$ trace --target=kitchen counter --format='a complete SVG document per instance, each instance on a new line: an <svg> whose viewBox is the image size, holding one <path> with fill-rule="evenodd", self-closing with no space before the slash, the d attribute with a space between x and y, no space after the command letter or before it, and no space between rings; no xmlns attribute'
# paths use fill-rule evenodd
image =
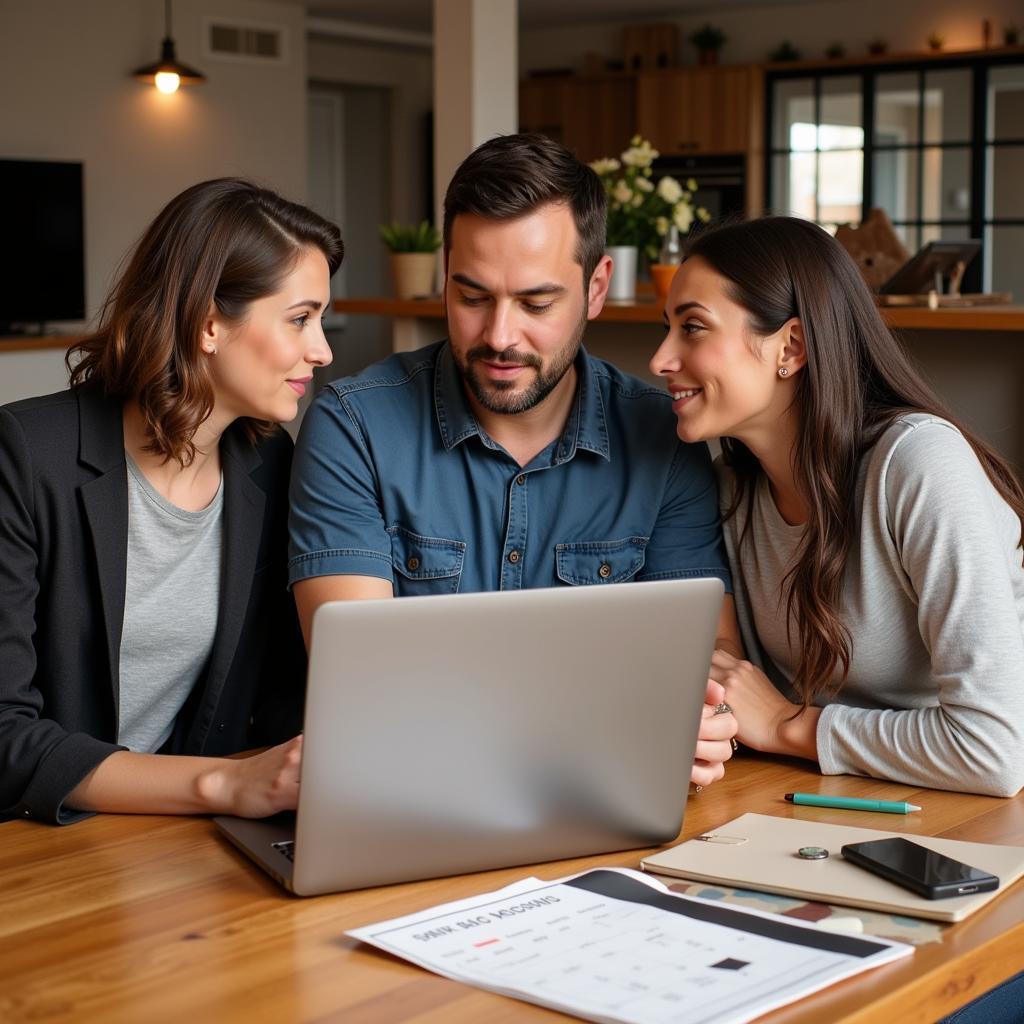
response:
<svg viewBox="0 0 1024 1024"><path fill-rule="evenodd" d="M943 308L933 310L925 307L886 307L880 311L891 328L921 330L1024 331L1024 305L993 305L986 306ZM333 307L335 312L419 319L443 319L443 310L440 298L401 300L389 298L352 298L335 300ZM663 319L662 306L652 298L641 295L632 303L607 302L597 321L613 323L661 323Z"/></svg>

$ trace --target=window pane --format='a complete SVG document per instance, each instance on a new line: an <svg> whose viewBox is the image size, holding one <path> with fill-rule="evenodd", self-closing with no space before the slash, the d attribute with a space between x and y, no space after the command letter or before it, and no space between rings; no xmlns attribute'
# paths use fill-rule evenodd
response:
<svg viewBox="0 0 1024 1024"><path fill-rule="evenodd" d="M861 89L861 79L857 77L824 78L821 87L821 99L818 141L819 149L863 148L863 107Z"/></svg>
<svg viewBox="0 0 1024 1024"><path fill-rule="evenodd" d="M918 143L919 91L919 75L913 72L878 75L876 80L875 117L875 145L910 144Z"/></svg>
<svg viewBox="0 0 1024 1024"><path fill-rule="evenodd" d="M824 152L819 155L818 220L822 222L860 222L862 213L863 191L863 150Z"/></svg>
<svg viewBox="0 0 1024 1024"><path fill-rule="evenodd" d="M970 228L965 225L941 225L927 224L922 227L920 241L921 247L933 240L951 241L962 241L970 238Z"/></svg>
<svg viewBox="0 0 1024 1024"><path fill-rule="evenodd" d="M774 213L795 215L811 220L816 220L815 190L816 186L816 153L796 153L786 156L777 156L772 158L772 209Z"/></svg>
<svg viewBox="0 0 1024 1024"><path fill-rule="evenodd" d="M965 219L970 216L970 152L966 149L947 149L929 148L924 150L922 164L923 188L922 220Z"/></svg>
<svg viewBox="0 0 1024 1024"><path fill-rule="evenodd" d="M988 229L990 233L991 258L986 261L986 277L992 282L986 285L986 289L998 292L1008 291L1013 293L1015 300L1020 301L1024 296L1024 226L994 226Z"/></svg>
<svg viewBox="0 0 1024 1024"><path fill-rule="evenodd" d="M988 147L987 160L990 169L988 179L989 185L986 216L990 218L1024 218L1024 146L1008 146Z"/></svg>
<svg viewBox="0 0 1024 1024"><path fill-rule="evenodd" d="M971 136L972 88L971 70L967 69L928 71L925 76L924 99L924 141L928 143L949 142L968 142Z"/></svg>
<svg viewBox="0 0 1024 1024"><path fill-rule="evenodd" d="M917 218L918 176L918 150L913 150L877 151L874 158L874 190L873 205L882 207L892 220L908 220Z"/></svg>
<svg viewBox="0 0 1024 1024"><path fill-rule="evenodd" d="M1024 139L1024 65L989 69L987 139L992 140L1015 139Z"/></svg>
<svg viewBox="0 0 1024 1024"><path fill-rule="evenodd" d="M920 229L914 225L894 225L895 232L901 240L908 251L913 255L920 247L919 241Z"/></svg>
<svg viewBox="0 0 1024 1024"><path fill-rule="evenodd" d="M814 78L790 80L781 80L774 84L773 118L774 122L772 145L775 149L792 149L805 150L814 148Z"/></svg>

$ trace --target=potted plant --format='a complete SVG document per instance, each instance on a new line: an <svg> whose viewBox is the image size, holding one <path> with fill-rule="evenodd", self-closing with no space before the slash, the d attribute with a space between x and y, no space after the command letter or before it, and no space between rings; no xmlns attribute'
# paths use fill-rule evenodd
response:
<svg viewBox="0 0 1024 1024"><path fill-rule="evenodd" d="M1003 41L1005 46L1016 46L1019 42L1019 27L1014 23L1009 23L1003 26Z"/></svg>
<svg viewBox="0 0 1024 1024"><path fill-rule="evenodd" d="M705 223L711 217L703 207L694 208L693 196L698 184L691 178L685 187L672 177L666 176L654 183L652 164L659 154L648 141L635 135L629 147L616 158L602 158L590 164L602 181L608 200L606 250L613 260L613 275L608 298L628 302L634 298L638 260L641 251L653 264L672 223L680 233L686 235L695 219Z"/></svg>
<svg viewBox="0 0 1024 1024"><path fill-rule="evenodd" d="M843 58L846 54L845 48L841 43L835 42L826 47L825 56L830 59L838 59Z"/></svg>
<svg viewBox="0 0 1024 1024"><path fill-rule="evenodd" d="M940 51L944 45L944 36L937 32L932 32L927 39L927 44L932 51Z"/></svg>
<svg viewBox="0 0 1024 1024"><path fill-rule="evenodd" d="M885 54L887 50L887 42L881 38L875 38L868 43L868 51L871 56L880 56Z"/></svg>
<svg viewBox="0 0 1024 1024"><path fill-rule="evenodd" d="M436 253L442 242L440 234L428 221L424 220L417 224L403 224L397 221L379 226L380 235L391 254L391 268L395 291L398 298L409 299L433 295L436 269Z"/></svg>
<svg viewBox="0 0 1024 1024"><path fill-rule="evenodd" d="M790 41L785 40L774 50L769 55L769 60L776 63L789 62L799 61L801 57L801 52L793 46Z"/></svg>
<svg viewBox="0 0 1024 1024"><path fill-rule="evenodd" d="M718 52L727 40L725 33L720 29L707 23L688 37L691 43L695 45L698 51L698 62L703 65L716 64L718 59Z"/></svg>

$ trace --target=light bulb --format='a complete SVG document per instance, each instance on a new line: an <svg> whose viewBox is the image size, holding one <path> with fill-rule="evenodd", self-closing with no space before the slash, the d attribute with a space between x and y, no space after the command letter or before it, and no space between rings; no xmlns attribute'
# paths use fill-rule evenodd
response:
<svg viewBox="0 0 1024 1024"><path fill-rule="evenodd" d="M179 88L180 82L180 78L178 74L174 72L158 72L155 76L155 84L157 89L163 93L170 94L174 92Z"/></svg>

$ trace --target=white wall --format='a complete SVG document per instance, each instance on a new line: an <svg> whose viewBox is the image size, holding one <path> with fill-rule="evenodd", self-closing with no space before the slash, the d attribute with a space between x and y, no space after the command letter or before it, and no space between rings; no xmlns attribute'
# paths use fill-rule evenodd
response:
<svg viewBox="0 0 1024 1024"><path fill-rule="evenodd" d="M134 68L157 59L163 31L163 0L0 0L0 156L83 161L85 166L86 295L89 316L98 310L118 261L165 202L188 185L214 176L239 175L254 178L300 201L306 193L306 57L303 6L269 0L176 0L173 31L180 59L208 74L207 84L166 96L129 78ZM234 16L287 29L290 60L284 67L210 59L200 49L201 15Z"/></svg>
<svg viewBox="0 0 1024 1024"><path fill-rule="evenodd" d="M697 53L687 37L707 21L721 28L729 38L720 58L727 63L763 62L782 40L789 40L808 59L820 59L831 42L841 42L850 56L866 52L868 41L878 36L888 41L890 53L925 50L928 35L934 31L944 35L947 49L981 48L983 18L991 19L994 43L1000 38L1003 24L1024 22L1020 0L984 0L980 3L966 3L961 0L814 0L758 9L706 10L698 14L675 18L635 18L627 16L613 23L576 27L548 27L521 32L519 47L521 71L551 67L572 67L581 70L584 53L595 52L609 58L623 58L622 26L647 21L675 21L679 26L682 64L695 64Z"/></svg>

